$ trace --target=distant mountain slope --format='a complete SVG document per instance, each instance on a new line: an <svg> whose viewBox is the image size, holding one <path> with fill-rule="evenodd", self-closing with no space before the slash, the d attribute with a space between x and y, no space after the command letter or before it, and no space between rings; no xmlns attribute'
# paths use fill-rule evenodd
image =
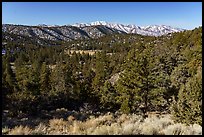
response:
<svg viewBox="0 0 204 137"><path fill-rule="evenodd" d="M173 27L162 25L153 25L145 27L141 27L133 25L126 25L114 23L109 23L102 21L96 21L98 22L93 22L89 24L79 23L72 25L56 26L58 25L49 26L44 24L35 26L18 25L8 24L3 24L2 27L2 32L5 34L13 34L28 37L33 38L40 41L42 40L61 41L70 41L80 39L93 39L101 37L105 35L116 34L138 34L148 36L158 36L165 35L171 33L183 31L184 29L173 28Z"/></svg>
<svg viewBox="0 0 204 137"><path fill-rule="evenodd" d="M96 26L88 26L81 28L80 28L73 26L53 26L49 27L44 25L42 26L31 26L19 25L3 24L2 27L2 31L5 32L12 34L14 34L31 37L37 37L43 39L51 40L56 41L60 40L61 41L67 41L79 39L96 38L109 34L125 33L119 30L100 25Z"/></svg>

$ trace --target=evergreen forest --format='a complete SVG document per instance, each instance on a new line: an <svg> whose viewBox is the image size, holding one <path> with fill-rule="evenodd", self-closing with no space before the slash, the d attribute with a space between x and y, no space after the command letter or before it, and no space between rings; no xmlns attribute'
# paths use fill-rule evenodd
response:
<svg viewBox="0 0 204 137"><path fill-rule="evenodd" d="M2 109L8 111L8 117L17 117L21 115L36 116L41 116L43 111L49 111L64 108L71 111L73 110L78 112L87 111L93 114L110 112L112 113L119 112L123 114L137 114L146 117L147 112L158 112L172 115L175 121L187 124L198 124L202 126L202 26L193 30L187 30L157 37L151 36L145 36L134 34L114 34L108 35L95 39L81 39L68 42L60 41L44 41L43 45L38 44L34 38L26 37L19 38L19 35L3 33L2 42ZM12 40L7 38L6 37L12 38Z"/></svg>

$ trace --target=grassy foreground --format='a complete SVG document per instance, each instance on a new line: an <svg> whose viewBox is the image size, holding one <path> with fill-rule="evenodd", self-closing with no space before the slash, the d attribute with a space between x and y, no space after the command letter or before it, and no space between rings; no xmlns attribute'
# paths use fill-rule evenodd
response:
<svg viewBox="0 0 204 137"><path fill-rule="evenodd" d="M69 111L65 109L58 109L50 112L43 117L29 118L8 118L2 122L2 134L7 135L202 135L202 127L196 124L192 125L187 125L179 123L176 123L172 120L171 115L167 114L163 115L149 115L146 119L139 115L133 114L126 115L126 114L113 113L99 114L96 115L85 113Z"/></svg>

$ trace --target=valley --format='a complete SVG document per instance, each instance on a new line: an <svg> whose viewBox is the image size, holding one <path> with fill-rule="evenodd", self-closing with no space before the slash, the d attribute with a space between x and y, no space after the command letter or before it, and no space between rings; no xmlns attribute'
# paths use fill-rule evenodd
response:
<svg viewBox="0 0 204 137"><path fill-rule="evenodd" d="M167 134L171 126L174 130L180 129L182 131L176 134L200 134L192 128L192 131L188 130L190 127L183 125L177 126L181 123L202 125L201 107L202 75L202 26L193 30L178 32L158 37L152 36L145 36L137 34L113 34L91 39L80 39L69 41L52 41L55 45L50 45L50 41L42 45L36 43L35 37L29 37L20 35L4 33L3 38L3 44L4 54L2 54L2 79L3 109L6 113L3 119L3 134L78 134ZM149 133L142 129L142 124L149 124L141 121L149 121L152 117L146 115L151 112L165 113L166 121L170 121L169 126L162 125L165 130L150 128L156 131ZM106 117L115 122L96 125L92 125L93 131L88 130L83 127L93 121L101 119L106 119ZM127 131L127 127L120 125L116 122L125 115L135 130ZM55 130L62 130L60 129L49 129L50 121L59 122L59 128L66 128L71 131L62 131L59 133ZM133 122L136 117L141 117L140 127L135 127L138 121ZM54 112L61 108L64 110L58 118ZM113 130L111 133L106 133L111 128L122 128L121 132ZM30 121L45 121L41 123L38 122L34 127L31 127ZM71 122L69 117L73 117L74 121ZM12 119L18 123L9 122ZM25 127L16 127L21 124ZM184 101L188 107L183 106ZM178 110L184 110L181 114ZM194 109L187 109L192 107L194 105ZM84 128L74 130L78 127ZM162 120L161 116L157 121ZM191 111L198 113L195 115ZM125 120L120 122L125 124ZM99 130L94 129L98 126ZM167 117L171 114L171 118Z"/></svg>

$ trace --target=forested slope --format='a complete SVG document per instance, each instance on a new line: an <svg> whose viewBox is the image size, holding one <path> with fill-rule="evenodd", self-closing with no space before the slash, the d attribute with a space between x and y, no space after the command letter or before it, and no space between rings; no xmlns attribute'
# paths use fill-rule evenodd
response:
<svg viewBox="0 0 204 137"><path fill-rule="evenodd" d="M2 55L2 87L3 109L8 110L10 116L16 116L23 113L30 115L40 115L43 110L52 110L58 108L65 108L78 111L87 103L89 111L95 112L120 111L123 113L131 113L144 114L150 111L158 111L168 113L172 113L176 121L187 123L197 123L202 125L202 27L193 30L170 34L166 36L156 37L145 36L125 34L108 35L97 39L84 40L80 40L58 43L58 46L41 46L31 42L27 43L5 40L3 47L6 51L6 55ZM101 50L94 55L73 53L71 55L64 52L69 49L82 50ZM118 80L111 84L110 78L116 74L120 74Z"/></svg>

